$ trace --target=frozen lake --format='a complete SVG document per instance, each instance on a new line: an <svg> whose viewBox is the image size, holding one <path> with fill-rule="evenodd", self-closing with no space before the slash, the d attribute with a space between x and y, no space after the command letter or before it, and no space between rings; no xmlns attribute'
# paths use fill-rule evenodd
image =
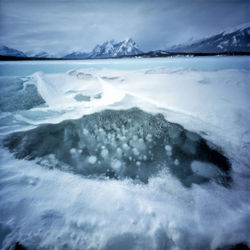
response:
<svg viewBox="0 0 250 250"><path fill-rule="evenodd" d="M224 56L215 56L209 57L184 57L162 58L147 58L125 59L104 59L82 60L71 60L65 61L61 60L57 61L20 61L12 62L0 61L0 75L5 76L7 75L24 76L40 71L47 73L63 73L72 69L79 69L90 68L101 69L134 70L159 67L183 68L197 70L210 70L233 69L249 69L250 60L249 56L236 56L232 57Z"/></svg>
<svg viewBox="0 0 250 250"><path fill-rule="evenodd" d="M0 222L0 248L4 249L14 246L17 241L29 249L223 249L241 243L250 244L250 164L250 101L249 66L250 56L236 57L211 57L95 60L69 61L36 61L0 62L0 201L1 205Z"/></svg>

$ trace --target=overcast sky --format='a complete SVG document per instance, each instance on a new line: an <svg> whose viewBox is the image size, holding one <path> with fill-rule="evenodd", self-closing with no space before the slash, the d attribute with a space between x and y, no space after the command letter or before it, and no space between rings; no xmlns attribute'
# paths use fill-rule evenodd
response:
<svg viewBox="0 0 250 250"><path fill-rule="evenodd" d="M250 0L146 0L29 0L0 0L0 44L26 51L33 50L39 51L43 50L58 53L70 52L74 50L88 51L92 50L95 45L104 41L113 39L120 41L130 37L134 39L140 48L145 51L157 49L163 49L173 45L185 42L190 39L197 39L211 35L228 28L237 26L250 21Z"/></svg>

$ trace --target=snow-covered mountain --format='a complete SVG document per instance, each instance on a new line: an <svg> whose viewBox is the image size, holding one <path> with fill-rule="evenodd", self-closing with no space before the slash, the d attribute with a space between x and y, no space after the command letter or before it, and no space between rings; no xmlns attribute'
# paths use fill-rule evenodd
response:
<svg viewBox="0 0 250 250"><path fill-rule="evenodd" d="M10 48L6 46L0 46L0 56L5 56L20 57L26 57L26 55L22 52L18 50L11 48Z"/></svg>
<svg viewBox="0 0 250 250"><path fill-rule="evenodd" d="M137 44L131 38L125 40L121 42L116 43L114 40L104 42L103 44L99 45L96 46L90 53L80 52L74 52L63 57L66 58L104 58L117 57L129 55L136 55L142 53L143 53L140 49L139 51Z"/></svg>
<svg viewBox="0 0 250 250"><path fill-rule="evenodd" d="M55 58L56 56L47 52L43 51L33 51L22 52L22 51L7 47L8 46L0 46L0 56L20 57L35 58Z"/></svg>
<svg viewBox="0 0 250 250"><path fill-rule="evenodd" d="M199 53L212 53L235 52L250 52L250 26L246 27L243 27L233 31L226 32L222 32L218 34L198 41L188 44L175 46L167 50L173 52Z"/></svg>
<svg viewBox="0 0 250 250"><path fill-rule="evenodd" d="M116 42L112 40L106 42L101 45L97 45L90 54L89 58L99 58L116 57L130 55L136 55L142 53L142 51L138 49L138 47L134 41L130 38L131 39L127 39L121 42L115 43Z"/></svg>
<svg viewBox="0 0 250 250"><path fill-rule="evenodd" d="M45 51L29 51L24 53L28 56L26 57L39 58L56 58L56 56Z"/></svg>
<svg viewBox="0 0 250 250"><path fill-rule="evenodd" d="M63 57L63 58L68 59L84 59L89 57L89 53L84 52L80 52L74 51L76 52L73 52L64 56Z"/></svg>

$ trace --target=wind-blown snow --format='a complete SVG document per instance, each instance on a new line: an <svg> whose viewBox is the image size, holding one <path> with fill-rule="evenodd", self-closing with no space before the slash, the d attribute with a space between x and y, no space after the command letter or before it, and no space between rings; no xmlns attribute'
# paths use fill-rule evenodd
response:
<svg viewBox="0 0 250 250"><path fill-rule="evenodd" d="M64 73L53 73L39 72L33 73L25 78L8 76L8 83L17 84L21 83L26 79L35 91L35 105L22 108L13 106L11 110L0 109L0 134L1 144L6 144L0 148L0 199L1 203L0 224L0 245L2 249L14 246L17 241L29 249L215 249L243 242L250 247L250 201L249 197L250 183L249 147L250 143L250 108L249 97L250 91L249 70L229 67L217 70L208 69L204 71L177 67L166 67L152 63L146 70L140 65L138 70L118 70L116 65L123 61L118 61L105 69L93 64L87 68L78 66ZM171 168L151 174L145 183L135 178L120 178L116 174L123 170L130 156L136 169L142 169L150 156L148 147L158 141L154 137L169 123L178 123L189 142L202 138L210 149L220 152L230 163L230 169L227 173L230 177L228 185L222 185L214 177L225 173L212 161L205 161L197 157L189 161L188 169L201 178L209 180L205 182L194 182L187 186L171 169L185 169L182 158L176 158L177 146L167 139L162 142L160 151L161 155L157 160L171 159ZM110 171L103 179L97 172L90 176L71 171L70 167L77 166L80 155L91 170L98 166L98 162L108 162ZM122 126L118 126L118 121L123 120L133 107L137 107L134 112L142 112L142 119L137 115L131 121L133 126L123 128L134 132L123 138ZM139 125L148 122L144 117L159 117L159 123L151 122L152 130L139 137L137 131ZM83 124L79 139L90 138L87 147L78 147L84 142L73 139L76 124ZM14 154L8 151L7 138L14 138L16 134L21 141L12 144ZM194 144L183 144L178 147L189 151L189 156L195 154ZM34 155L33 160L27 158L15 159L14 152L22 152L24 156ZM61 149L69 144L70 140L79 144L69 146L67 154L62 154ZM41 152L42 145L38 142L42 141L49 152L45 157ZM32 95L32 91L24 91L21 96L28 100ZM105 126L101 127L103 117L108 111L111 118L106 120ZM49 140L61 140L57 147L50 147ZM1 89L3 85L5 98L8 92L3 82L5 78L1 77ZM96 129L93 123L94 118L100 119ZM100 147L95 151L96 139L101 142ZM171 130L171 136L176 138L176 130ZM63 165L60 160L71 159ZM125 159L124 152L130 153ZM10 97L14 93L10 88ZM108 129L114 131L108 135ZM3 91L0 95L2 101Z"/></svg>

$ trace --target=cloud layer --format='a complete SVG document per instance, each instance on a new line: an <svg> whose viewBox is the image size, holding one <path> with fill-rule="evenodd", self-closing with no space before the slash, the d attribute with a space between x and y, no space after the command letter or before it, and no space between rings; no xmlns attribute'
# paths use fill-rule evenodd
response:
<svg viewBox="0 0 250 250"><path fill-rule="evenodd" d="M142 50L163 49L175 44L182 43L190 39L198 39L215 33L230 27L239 25L250 21L248 15L250 8L250 2L247 0L214 0L210 1L196 0L178 0L134 1L130 0L122 1L72 0L73 1L59 0L50 1L48 0L0 0L0 33L1 31L0 43L12 47L26 51L31 50L45 50L51 52L61 53L68 52L75 50L90 51L97 43L101 43L107 40L114 39L118 41L130 37L134 39Z"/></svg>

